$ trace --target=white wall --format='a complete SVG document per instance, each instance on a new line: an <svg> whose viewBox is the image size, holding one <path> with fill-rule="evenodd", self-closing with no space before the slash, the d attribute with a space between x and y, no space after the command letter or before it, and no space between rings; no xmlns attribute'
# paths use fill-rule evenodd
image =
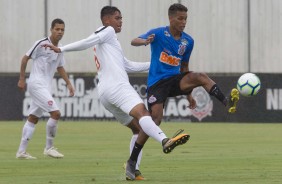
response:
<svg viewBox="0 0 282 184"><path fill-rule="evenodd" d="M21 59L28 50L34 43L38 39L44 37L44 0L29 0L29 4L26 3L26 1L8 0L0 0L0 39L0 72L19 72L20 64Z"/></svg>
<svg viewBox="0 0 282 184"><path fill-rule="evenodd" d="M248 46L247 13L247 0L183 0L182 2L188 5L189 9L188 25L186 31L190 33L195 38L195 43L191 63L191 70L215 72L237 72L244 71L247 66L248 58Z"/></svg>
<svg viewBox="0 0 282 184"><path fill-rule="evenodd" d="M251 21L251 66L254 71L260 72L281 73L282 71L282 0L251 0L252 4L250 13L252 18Z"/></svg>
<svg viewBox="0 0 282 184"><path fill-rule="evenodd" d="M251 72L273 72L277 73L282 72L282 0L181 0L183 4L188 6L188 22L185 31L189 33L195 40L195 45L191 58L190 69L196 71L202 71L212 73L230 73L247 72L249 69L249 56L251 63ZM111 2L121 10L123 17L123 25L122 32L118 34L119 39L123 47L125 54L128 59L139 61L148 61L150 58L150 51L149 47L132 47L129 41L152 28L168 25L167 9L171 3L178 2L178 0L91 0L48 0L47 22L49 27L54 18L62 18L66 24L66 31L61 43L66 44L87 37L92 33L101 25L100 20L100 9ZM0 12L1 10L0 23L1 27L0 32L0 52L1 56L0 63L0 73L11 72L18 72L21 58L37 39L41 39L45 34L44 0L31 0L27 1L11 0L0 0ZM66 53L67 64L66 67L69 72L95 72L96 68L93 61L93 53L91 48L81 52ZM251 40L249 53L248 14L250 13L250 22ZM248 13L248 1L250 2L250 11Z"/></svg>
<svg viewBox="0 0 282 184"><path fill-rule="evenodd" d="M98 27L101 26L100 15L100 11L102 7L108 5L109 1L103 0L55 0L48 0L48 21L50 25L53 19L58 17L63 19L65 22L65 34L62 40L62 44L66 44L77 41L83 39L87 37L94 32L95 32ZM65 53L65 57L67 62L66 67L69 72L96 72L96 67L94 61L93 51L90 47L89 49L83 51L77 52L71 52Z"/></svg>

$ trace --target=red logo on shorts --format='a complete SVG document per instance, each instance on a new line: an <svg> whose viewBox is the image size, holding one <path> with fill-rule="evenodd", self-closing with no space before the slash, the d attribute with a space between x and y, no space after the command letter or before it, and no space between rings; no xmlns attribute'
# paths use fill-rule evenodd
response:
<svg viewBox="0 0 282 184"><path fill-rule="evenodd" d="M53 105L53 101L48 101L48 105L51 106Z"/></svg>

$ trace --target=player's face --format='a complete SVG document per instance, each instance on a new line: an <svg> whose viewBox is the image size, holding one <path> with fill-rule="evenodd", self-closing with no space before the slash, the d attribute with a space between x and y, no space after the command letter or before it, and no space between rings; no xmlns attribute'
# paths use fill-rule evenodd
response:
<svg viewBox="0 0 282 184"><path fill-rule="evenodd" d="M65 25L63 24L55 24L54 28L51 28L51 36L54 40L58 41L61 40L64 34L65 29Z"/></svg>
<svg viewBox="0 0 282 184"><path fill-rule="evenodd" d="M180 32L184 31L187 21L187 12L183 11L178 11L175 13L176 14L169 17L170 22L170 26L175 30Z"/></svg>
<svg viewBox="0 0 282 184"><path fill-rule="evenodd" d="M108 23L109 21L109 25L113 27L116 33L117 33L121 32L122 22L122 16L120 12L116 11L113 15L109 16Z"/></svg>

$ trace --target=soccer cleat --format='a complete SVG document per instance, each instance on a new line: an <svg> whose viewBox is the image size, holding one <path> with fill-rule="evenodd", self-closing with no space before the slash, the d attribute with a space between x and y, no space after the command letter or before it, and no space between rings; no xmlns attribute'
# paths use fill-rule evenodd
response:
<svg viewBox="0 0 282 184"><path fill-rule="evenodd" d="M126 180L135 180L135 172L136 162L129 159L126 164L125 170L126 169L125 173L126 177Z"/></svg>
<svg viewBox="0 0 282 184"><path fill-rule="evenodd" d="M231 91L229 101L229 107L228 112L231 113L235 113L236 111L237 102L239 101L239 91L235 88L234 87Z"/></svg>
<svg viewBox="0 0 282 184"><path fill-rule="evenodd" d="M29 153L25 152L20 152L22 153L18 153L16 154L16 158L21 159L31 159L29 160L33 159L37 159L37 158L30 155Z"/></svg>
<svg viewBox="0 0 282 184"><path fill-rule="evenodd" d="M163 152L166 154L170 153L175 147L186 143L189 140L190 136L191 135L185 134L181 134L184 130L181 129L177 131L174 136L170 139L168 138L163 141Z"/></svg>
<svg viewBox="0 0 282 184"><path fill-rule="evenodd" d="M146 180L141 173L140 170L135 170L135 180ZM124 163L123 168L125 171L126 167L126 163ZM127 180L132 180L127 177L126 178L126 179Z"/></svg>
<svg viewBox="0 0 282 184"><path fill-rule="evenodd" d="M62 158L65 156L56 150L58 149L56 148L52 147L48 149L45 148L43 153L45 156L49 156L55 158Z"/></svg>
<svg viewBox="0 0 282 184"><path fill-rule="evenodd" d="M139 170L135 170L135 180L146 180L143 176Z"/></svg>

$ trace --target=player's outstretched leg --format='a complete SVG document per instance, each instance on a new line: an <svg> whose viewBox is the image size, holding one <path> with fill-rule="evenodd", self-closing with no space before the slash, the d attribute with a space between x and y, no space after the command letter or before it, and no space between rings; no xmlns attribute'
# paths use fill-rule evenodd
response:
<svg viewBox="0 0 282 184"><path fill-rule="evenodd" d="M169 139L170 138L165 139L163 142L163 152L167 154L171 152L175 147L186 143L189 140L190 136L191 135L186 134L182 134L183 131L185 131L181 129L177 131L173 137Z"/></svg>
<svg viewBox="0 0 282 184"><path fill-rule="evenodd" d="M234 87L231 91L229 99L229 101L228 108L229 106L228 112L231 113L235 113L236 111L237 103L239 100L239 91L235 88Z"/></svg>

